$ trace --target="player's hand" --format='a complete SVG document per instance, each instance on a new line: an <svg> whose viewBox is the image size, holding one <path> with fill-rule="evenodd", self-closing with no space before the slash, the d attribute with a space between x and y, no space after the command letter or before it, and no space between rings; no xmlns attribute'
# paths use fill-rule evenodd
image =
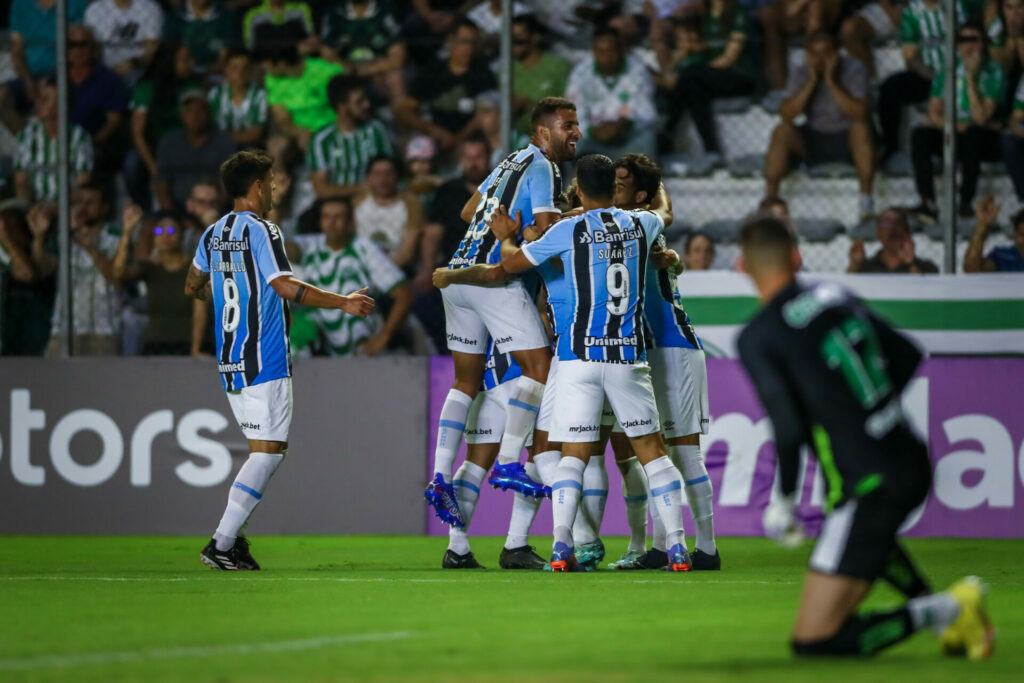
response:
<svg viewBox="0 0 1024 683"><path fill-rule="evenodd" d="M678 253L671 249L657 249L652 251L650 258L652 264L656 270L664 270L675 266L680 260Z"/></svg>
<svg viewBox="0 0 1024 683"><path fill-rule="evenodd" d="M446 267L435 268L432 274L432 282L433 286L439 289L442 289L446 287L450 284L449 277L450 270Z"/></svg>
<svg viewBox="0 0 1024 683"><path fill-rule="evenodd" d="M351 315L364 318L371 313L375 305L375 301L370 297L365 294L369 288L364 288L344 297L339 307L343 311Z"/></svg>
<svg viewBox="0 0 1024 683"><path fill-rule="evenodd" d="M791 497L783 497L772 503L765 509L762 520L763 525L766 535L775 540L785 547L791 548L797 546L804 539L804 532L802 527L795 517L795 499Z"/></svg>
<svg viewBox="0 0 1024 683"><path fill-rule="evenodd" d="M498 240L503 241L518 236L522 226L522 222L521 211L517 210L515 221L511 218L506 207L502 205L493 214L490 221L487 224Z"/></svg>

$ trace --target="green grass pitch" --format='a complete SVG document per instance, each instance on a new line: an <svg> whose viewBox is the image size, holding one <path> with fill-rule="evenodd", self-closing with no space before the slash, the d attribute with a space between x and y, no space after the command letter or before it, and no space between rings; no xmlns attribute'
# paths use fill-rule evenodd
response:
<svg viewBox="0 0 1024 683"><path fill-rule="evenodd" d="M991 583L990 610L1000 635L994 657L980 664L940 657L936 638L925 632L869 661L793 661L786 645L809 548L788 552L763 539L720 539L724 570L716 573L613 572L562 575L500 571L496 565L502 539L474 539L474 550L488 571L460 572L440 570L444 539L416 537L253 537L253 553L265 568L261 573L217 573L202 566L197 558L203 538L3 537L0 546L0 681L160 681L545 680L552 681L731 680L926 681L1020 680L1024 666L1024 541L910 540L907 546L939 588L964 574L977 573ZM878 587L868 605L895 605L899 598L889 588ZM606 539L613 560L625 547L623 538ZM537 538L544 553L549 539Z"/></svg>

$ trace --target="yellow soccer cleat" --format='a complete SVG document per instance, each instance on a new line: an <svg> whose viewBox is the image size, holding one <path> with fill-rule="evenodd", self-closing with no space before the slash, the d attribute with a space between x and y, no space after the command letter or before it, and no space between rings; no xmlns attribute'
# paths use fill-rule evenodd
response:
<svg viewBox="0 0 1024 683"><path fill-rule="evenodd" d="M994 648L995 631L984 609L984 600L987 588L977 576L969 576L955 583L949 590L949 594L959 603L961 610L955 622L944 631L940 637L944 654L957 656L966 656L972 660L984 659L990 656Z"/></svg>

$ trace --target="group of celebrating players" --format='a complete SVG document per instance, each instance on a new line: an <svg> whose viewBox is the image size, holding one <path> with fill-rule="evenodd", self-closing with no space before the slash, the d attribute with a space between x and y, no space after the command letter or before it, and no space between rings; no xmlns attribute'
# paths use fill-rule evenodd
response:
<svg viewBox="0 0 1024 683"><path fill-rule="evenodd" d="M442 407L427 502L451 529L444 568L480 568L466 536L488 468L490 485L515 492L509 534L498 563L505 569L593 570L606 553L598 536L608 488L603 453L610 438L622 479L632 540L615 569L718 570L721 565L713 531L712 490L698 441L709 425L704 352L683 307L677 283L681 262L661 235L674 216L656 164L642 155L584 157L576 163L575 185L563 194L559 165L572 161L581 135L573 102L546 97L533 109L531 142L496 167L462 210L469 229L447 267L434 271L434 284L441 288L456 379ZM830 284L806 285L795 278L801 261L791 227L770 215L749 219L741 229L742 268L750 274L764 307L739 336L739 353L775 429L780 491L763 515L766 534L787 541L802 537L794 506L801 446L813 446L828 484L827 517L814 550L791 640L797 655L870 655L928 627L940 636L944 653L984 659L992 652L995 632L984 610L985 586L975 576L962 579L945 592L934 593L898 539L898 528L925 498L932 479L927 451L900 411L900 395L921 361L921 352L850 294ZM288 340L289 301L366 316L375 303L361 291L346 296L324 291L293 277L279 228L263 219L273 204L273 160L261 152L243 151L225 161L221 178L235 209L205 231L186 282L186 294L214 302L219 370L236 420L249 441L250 453L231 486L224 515L200 559L219 570L258 570L242 530L286 453L292 406ZM528 543L529 528L544 497L552 498L554 542L547 563ZM878 578L890 583L908 598L896 610L857 612ZM683 491L697 525L692 555L683 536ZM469 446L467 459L452 473L463 437ZM648 507L653 521L653 548L645 547Z"/></svg>

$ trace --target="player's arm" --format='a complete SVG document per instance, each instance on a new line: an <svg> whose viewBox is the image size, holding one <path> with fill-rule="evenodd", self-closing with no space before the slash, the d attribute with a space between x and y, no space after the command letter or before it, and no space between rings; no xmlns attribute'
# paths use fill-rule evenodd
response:
<svg viewBox="0 0 1024 683"><path fill-rule="evenodd" d="M373 310L375 303L371 297L365 295L369 288L365 288L348 295L342 295L329 292L302 281L290 275L275 277L269 284L281 298L289 300L308 307L328 309L339 309L351 315L359 317L365 317Z"/></svg>
<svg viewBox="0 0 1024 683"><path fill-rule="evenodd" d="M212 301L212 287L209 272L204 272L192 264L189 272L187 276L184 289L185 295L201 301Z"/></svg>
<svg viewBox="0 0 1024 683"><path fill-rule="evenodd" d="M471 222L474 216L482 196L479 191L474 191L473 195L469 199L464 206L461 212L460 217L467 223Z"/></svg>
<svg viewBox="0 0 1024 683"><path fill-rule="evenodd" d="M543 212L534 215L534 224L527 227L523 234L524 240L533 242L537 240L556 222L562 218L562 214L551 212Z"/></svg>

